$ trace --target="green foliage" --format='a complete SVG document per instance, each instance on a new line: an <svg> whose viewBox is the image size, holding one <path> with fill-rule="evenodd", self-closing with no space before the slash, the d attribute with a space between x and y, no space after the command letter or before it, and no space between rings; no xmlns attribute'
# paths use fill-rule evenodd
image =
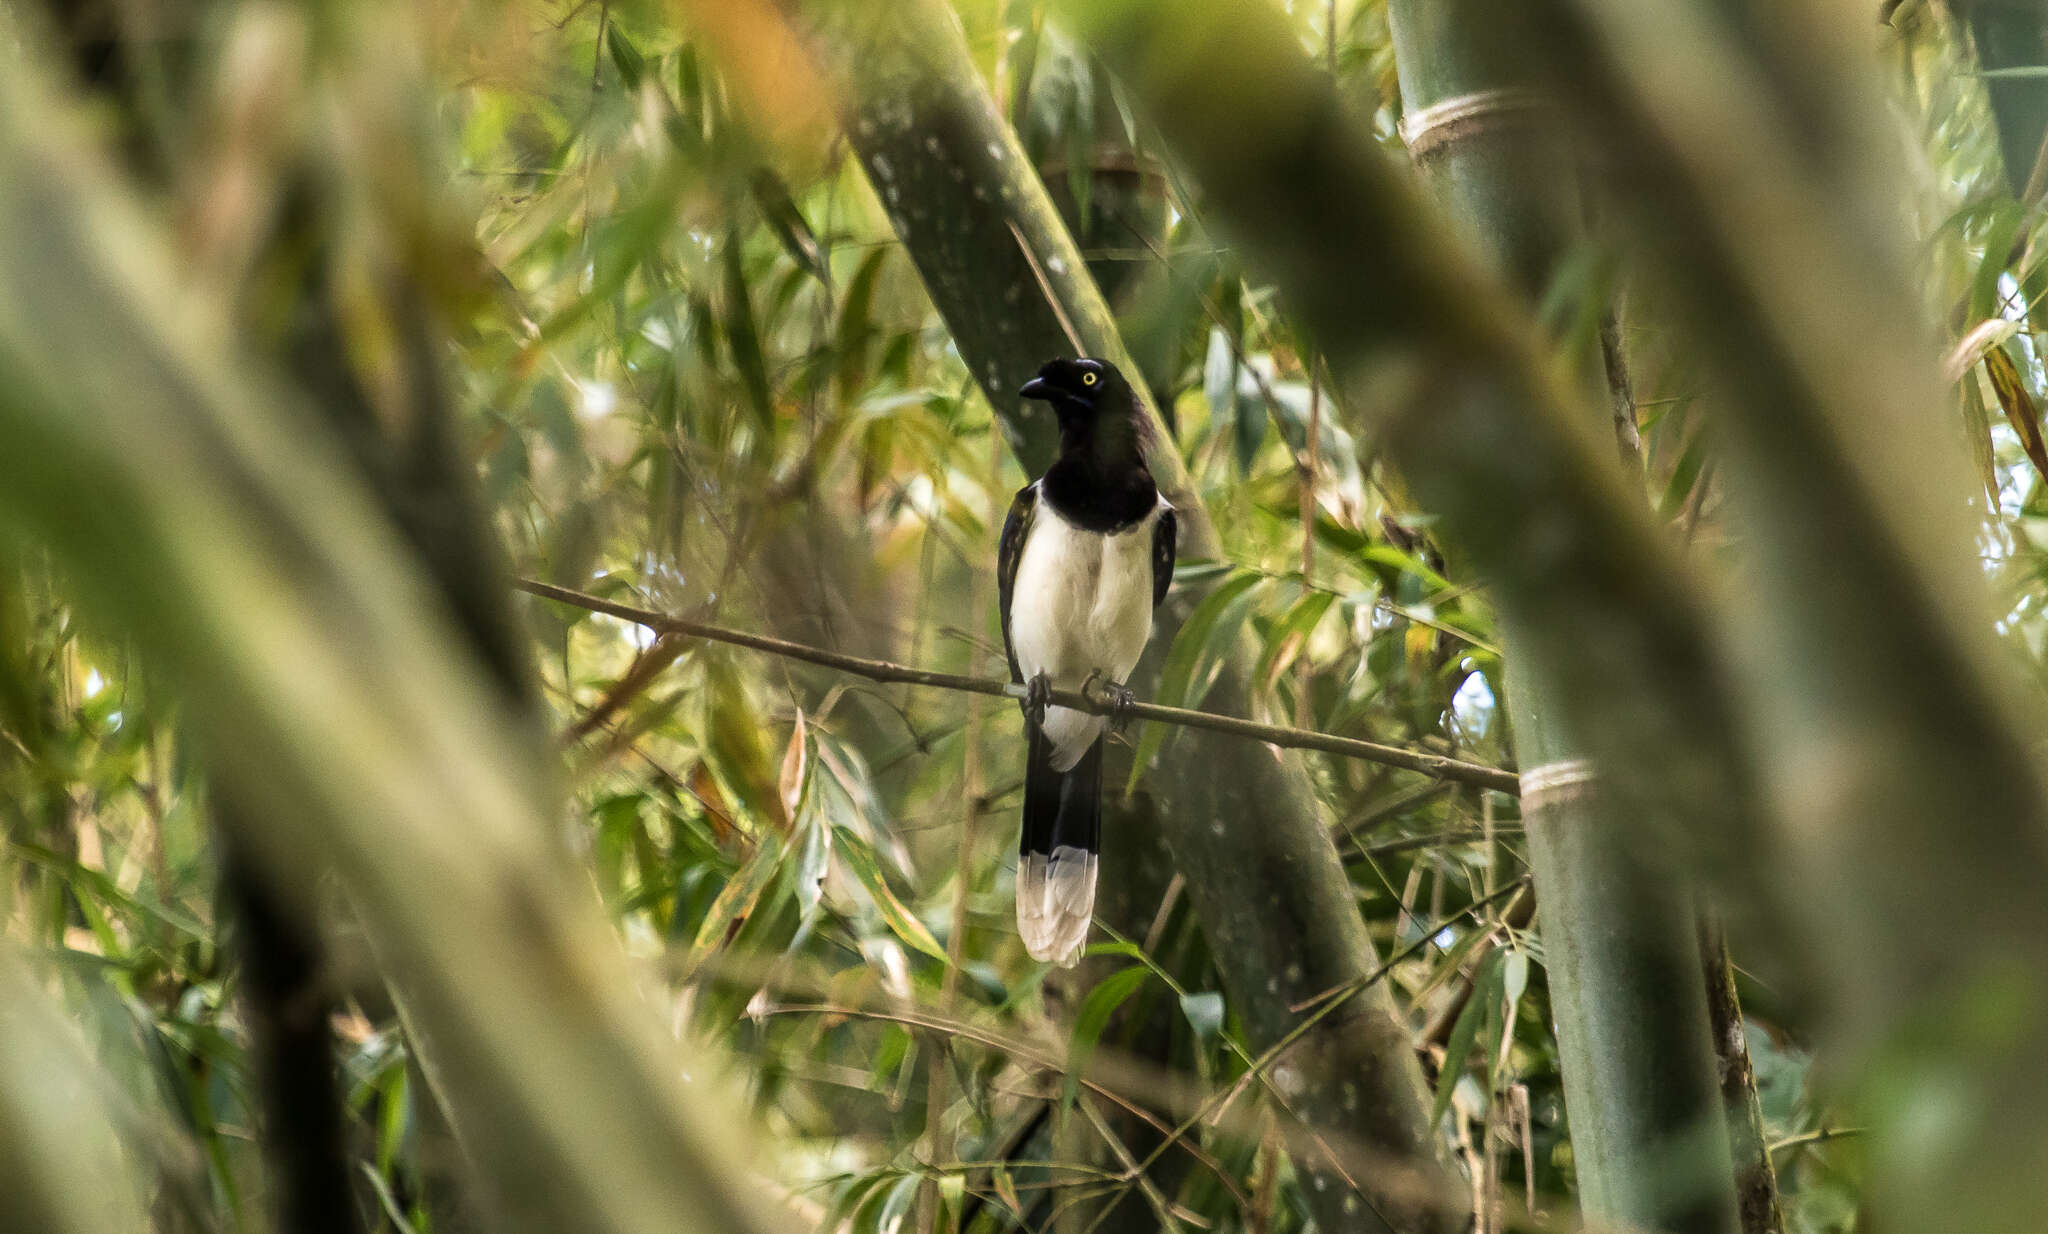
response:
<svg viewBox="0 0 2048 1234"><path fill-rule="evenodd" d="M450 313L450 373L485 500L518 572L750 629L953 672L998 672L999 636L984 585L1007 495L1023 482L867 186L835 140L777 146L720 48L680 31L661 6L507 3L524 33L479 67L459 48L436 49L450 180L494 292ZM731 649L690 647L565 752L566 831L685 1054L700 1039L734 1053L776 1156L760 1165L818 1228L908 1231L924 1181L974 1231L1041 1227L1066 1194L1115 1183L1031 1124L1046 1103L1116 1113L1082 1082L1089 1063L1144 1051L1215 1090L1256 1094L1188 1133L1199 1154L1156 1176L1191 1227L1302 1229L1299 1186L1245 1108L1264 1099L1186 902L1165 904L1151 939L1096 949L1134 962L1090 986L1031 964L1008 926L1022 745L1015 711L961 696L852 683ZM1167 655L1158 702L1201 707L1228 652L1253 647L1256 716L1503 765L1511 762L1495 617L1474 580L1446 577L1424 518L1311 388L1298 333L1168 182L1175 209L1124 325L1224 543L1222 560L1182 562L1176 586L1199 596ZM142 1159L166 1230L260 1226L267 1183L254 1149L250 1047L216 905L218 865L178 711L129 652L77 627L67 586L34 549L11 543L0 563L0 781L10 937L33 953L114 1083L117 1122L155 1138ZM1465 997L1434 1064L1433 1124L1449 1152L1502 1154L1501 1187L1568 1199L1572 1178L1539 936L1467 907L1526 872L1514 803L1358 762L1317 758L1313 770L1374 938L1394 949L1437 934L1386 978L1418 1026ZM2048 381L2027 312L2048 288L2040 214L1993 198L1983 103L1959 72L1952 32L1931 16L1890 47L1904 122L1932 156L1915 193L1931 305L1962 334L1987 317L2021 322L2002 349L2037 409ZM351 1158L381 1228L430 1231L408 1041L346 907L330 905ZM992 19L1014 125L1088 217L1105 123L1146 145L1099 68L1023 3ZM1977 382L1979 352L1955 408L1994 501L1984 532L2019 664L2038 676L2048 626L2048 494ZM1712 431L1683 354L1651 336L1638 375L1646 489L1664 520L1718 549ZM624 682L652 639L620 622L533 604L525 609L555 728L566 729ZM1759 1020L1750 1027L1773 1139L1834 1127L1796 1023ZM1795 1230L1853 1230L1860 1165L1847 1138L1801 1145L1780 1162ZM1387 122L1395 114L1382 5L1343 5L1333 55L1344 86ZM1312 398L1321 401L1312 528L1298 521ZM1592 320L1603 280L1581 270L1558 312ZM1150 724L1134 735L1133 789L1171 733ZM1083 235L1091 256L1126 242ZM937 1071L948 1104L925 1106ZM925 1152L940 1129L954 1156Z"/></svg>

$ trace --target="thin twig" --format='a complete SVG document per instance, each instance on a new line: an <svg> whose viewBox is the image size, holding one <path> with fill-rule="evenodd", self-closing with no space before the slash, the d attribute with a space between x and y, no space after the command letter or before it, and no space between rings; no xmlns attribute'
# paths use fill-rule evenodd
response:
<svg viewBox="0 0 2048 1234"><path fill-rule="evenodd" d="M1853 1137L1863 1134L1863 1128L1823 1128L1818 1130L1794 1135L1772 1143L1767 1152L1774 1157L1782 1152L1795 1148L1821 1144L1835 1139Z"/></svg>
<svg viewBox="0 0 2048 1234"><path fill-rule="evenodd" d="M1321 386L1316 356L1309 361L1310 405L1305 447L1300 463L1301 570L1304 586L1309 585L1314 578L1317 507L1316 485L1320 463L1321 405ZM1307 634L1305 630L1297 662L1299 667L1295 713L1296 727L1305 727L1312 721L1311 698L1314 675L1313 666L1307 652Z"/></svg>
<svg viewBox="0 0 2048 1234"><path fill-rule="evenodd" d="M964 676L858 657L634 607L535 580L519 580L516 586L530 594L638 624L662 634L671 633L725 643L859 675L871 680L968 692L1023 701L1027 695L1025 686L995 679ZM1124 710L1129 717L1223 733L1281 747L1313 750L1405 769L1441 779L1469 783L1516 796L1520 790L1516 773L1416 750L1152 703L1134 702ZM1117 709L1106 688L1092 683L1082 689L1053 688L1050 703L1096 715L1112 715Z"/></svg>
<svg viewBox="0 0 2048 1234"><path fill-rule="evenodd" d="M1458 844L1487 841L1496 836L1520 834L1519 826L1498 826L1492 829L1476 828L1456 830L1387 842L1363 848L1360 852L1374 857L1392 855L1414 850Z"/></svg>

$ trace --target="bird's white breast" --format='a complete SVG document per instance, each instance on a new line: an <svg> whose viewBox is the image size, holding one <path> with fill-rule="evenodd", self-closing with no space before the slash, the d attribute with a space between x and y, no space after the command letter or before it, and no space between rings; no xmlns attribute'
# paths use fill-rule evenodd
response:
<svg viewBox="0 0 2048 1234"><path fill-rule="evenodd" d="M1094 673L1114 683L1124 683L1143 652L1152 624L1152 538L1162 505L1128 529L1110 534L1091 532L1069 524L1041 497L1018 565L1011 610L1011 643L1026 681L1043 671L1057 687L1078 688ZM1046 715L1046 732L1054 744L1054 769L1066 771L1083 755L1103 726L1103 718L1052 706Z"/></svg>

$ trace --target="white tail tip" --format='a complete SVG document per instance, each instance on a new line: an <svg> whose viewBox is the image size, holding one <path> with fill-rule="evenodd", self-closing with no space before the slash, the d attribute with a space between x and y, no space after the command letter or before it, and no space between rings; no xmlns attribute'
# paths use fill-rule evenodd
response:
<svg viewBox="0 0 2048 1234"><path fill-rule="evenodd" d="M1078 847L1056 846L1050 857L1042 854L1025 854L1020 860L1016 885L1017 924L1031 958L1071 968L1077 962L1091 923L1097 881L1098 857Z"/></svg>

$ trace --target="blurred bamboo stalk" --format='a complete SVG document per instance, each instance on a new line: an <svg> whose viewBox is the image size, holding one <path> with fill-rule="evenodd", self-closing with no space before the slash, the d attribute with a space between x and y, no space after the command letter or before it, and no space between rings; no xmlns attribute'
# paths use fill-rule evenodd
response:
<svg viewBox="0 0 2048 1234"><path fill-rule="evenodd" d="M185 703L189 732L212 774L263 820L243 837L283 894L310 896L309 873L331 868L413 1016L505 1228L592 1231L753 1230L781 1227L747 1171L716 1058L695 1058L688 1087L595 902L567 873L550 840L548 775L454 636L448 619L325 427L288 392L232 354L227 311L209 291L174 278L165 237L118 188L21 52L10 52L0 79L0 425L0 517L68 565L84 613L103 628L125 631Z"/></svg>
<svg viewBox="0 0 2048 1234"><path fill-rule="evenodd" d="M1873 1124L1872 1211L1900 1228L2033 1229L2048 1201L2048 1078L2038 1064L2048 1044L2048 799L2031 739L2044 722L2039 699L2019 697L1999 648L1967 495L1974 487L1955 432L1942 421L1936 346L1915 308L1911 251L1900 227L1898 143L1873 72L1872 28L1836 6L1802 0L1761 11L1676 0L1554 0L1551 44L1530 49L1561 84L1588 145L1626 185L1613 199L1713 389L1727 507L1747 550L1733 600L1754 760L1786 826L1774 890L1804 930L1834 1044L1869 1060L1857 1092ZM1929 1037L1927 1023L1952 1023L1962 1007L1997 1019L1998 1031ZM1969 903L1972 940L1958 949L1924 925Z"/></svg>
<svg viewBox="0 0 2048 1234"><path fill-rule="evenodd" d="M220 893L238 971L237 990L249 1036L257 1102L255 1131L267 1166L267 1200L278 1224L298 1234L352 1234L363 1227L345 1143L345 1115L330 1021L337 1005L328 950L315 906L278 895L239 838L261 820L225 818L236 807L228 787L219 785L208 803L220 856ZM202 8L212 17L229 12L227 5L202 6L158 32L155 41L138 40L133 14L109 3L49 4L40 7L80 89L119 117L127 138L120 146L125 170L160 193L174 190L177 155L164 138L173 116L195 131L220 118L191 67ZM232 14L230 44L266 27L273 33L292 27L262 9ZM219 96L250 88L245 82L215 83ZM289 37L276 46L289 49L297 43ZM175 60L186 72L166 72Z"/></svg>
<svg viewBox="0 0 2048 1234"><path fill-rule="evenodd" d="M1523 801L1581 1208L1587 1221L1702 1234L1732 1234L1739 1226L1690 888L1667 851L1640 842L1645 820L1617 806L1602 783L1595 754L1570 731L1560 697L1572 687L1537 656L1523 654L1524 630L1506 620L1503 637L1511 667L1507 691L1519 765L1529 770ZM1526 10L1506 11L1484 0L1389 0L1388 15L1402 91L1404 137L1447 212L1531 306L1542 299L1582 235L1584 211L1572 147L1549 105L1534 91L1517 49L1531 36ZM1571 357L1588 423L1605 430L1612 422L1601 353L1583 346ZM1567 768L1588 769L1574 783L1555 773Z"/></svg>
<svg viewBox="0 0 2048 1234"><path fill-rule="evenodd" d="M1251 0L1222 0L1191 9L1140 0L1084 5L1074 0L1063 11L1130 84L1204 191L1204 208L1279 289L1302 324L1316 334L1332 373L1333 406L1385 452L1452 543L1495 588L1505 617L1523 631L1525 653L1570 687L1558 701L1579 740L1599 751L1616 798L1633 814L1685 823L1666 838L1689 838L1722 869L1747 869L1765 853L1723 671L1700 598L1617 471L1611 432L1599 431L1555 382L1534 327L1441 223L1412 182L1377 151L1368 127L1347 114L1327 79L1310 68L1285 23Z"/></svg>
<svg viewBox="0 0 2048 1234"><path fill-rule="evenodd" d="M1840 14L1800 4L1745 18L1720 5L1589 3L1574 10L1549 52L1559 91L1627 180L1626 205L1726 399L1728 501L1741 510L1759 567L1743 592L1742 679L1732 683L1696 602L1630 511L1581 463L1593 446L1566 426L1541 391L1523 332L1489 320L1495 303L1423 225L1404 190L1341 137L1349 127L1295 70L1296 53L1268 16L1229 2L1165 23L1151 2L1068 8L1144 89L1246 244L1365 374L1372 338L1389 407L1411 409L1416 387L1468 396L1432 419L1389 413L1387 444L1449 531L1494 577L1505 610L1539 636L1534 655L1597 670L1576 678L1570 719L1619 780L1646 740L1665 748L1664 785L1620 783L1630 801L1676 817L1726 876L1739 852L1766 877L1731 888L1774 893L1772 907L1802 928L1802 960L1828 992L1838 1040L1877 1053L1863 1099L1878 1114L1879 1203L1907 1228L2027 1229L2042 1208L2048 1122L2039 995L2048 928L2038 890L2048 878L2041 789L2017 733L2039 727L1996 680L1977 559L1963 521L1964 471L1935 435L1932 352L1908 316L1882 158L1884 116ZM1963 1005L1986 1008L2006 1029L1944 1047L1906 1030ZM1487 506L1533 488L1544 500L1545 536L1500 524ZM1974 904L1972 946L1962 955L1923 925L1960 903ZM1354 233L1376 241L1334 253L1326 224L1344 196L1365 207ZM1911 1146L1906 1128L1930 1126L1942 1092L1943 1151ZM1346 291L1369 271L1405 322ZM1516 405L1539 409L1517 429L1496 413ZM1755 705L1739 745L1733 716L1743 698ZM1578 607L1544 579L1579 581ZM1755 824L1777 816L1799 825L1760 833Z"/></svg>

